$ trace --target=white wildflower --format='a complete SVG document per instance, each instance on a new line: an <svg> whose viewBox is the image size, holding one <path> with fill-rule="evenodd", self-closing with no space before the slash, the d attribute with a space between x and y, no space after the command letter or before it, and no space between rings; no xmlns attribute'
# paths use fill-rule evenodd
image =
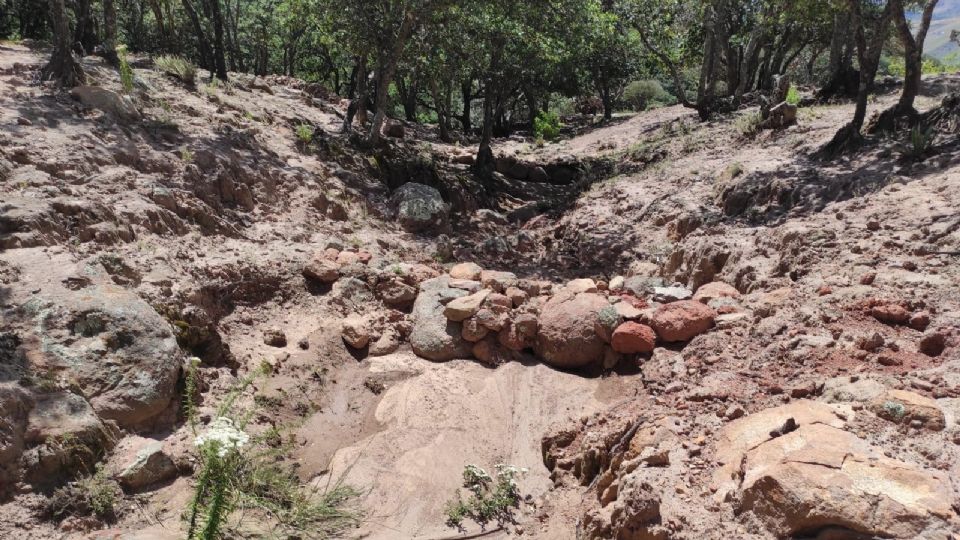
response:
<svg viewBox="0 0 960 540"><path fill-rule="evenodd" d="M202 447L209 445L214 449L219 457L224 457L232 451L239 451L249 440L249 436L243 431L235 427L231 419L224 417L218 417L211 422L205 433L198 436L194 442L195 446Z"/></svg>

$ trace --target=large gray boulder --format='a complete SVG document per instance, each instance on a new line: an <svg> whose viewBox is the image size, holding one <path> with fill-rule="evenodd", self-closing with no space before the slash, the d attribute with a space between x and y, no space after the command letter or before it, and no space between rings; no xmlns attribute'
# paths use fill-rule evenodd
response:
<svg viewBox="0 0 960 540"><path fill-rule="evenodd" d="M447 361L459 358L470 358L473 344L462 338L462 324L448 319L444 313L445 305L453 300L467 295L467 291L450 287L449 277L442 276L424 281L420 285L420 292L412 310L413 328L409 339L414 353L424 358L435 361Z"/></svg>
<svg viewBox="0 0 960 540"><path fill-rule="evenodd" d="M171 327L152 307L133 293L113 285L97 285L75 291L63 290L35 298L24 305L25 310L34 323L39 334L23 341L29 357L41 359L46 369L72 381L100 418L115 421L122 428L134 429L156 427L157 419L171 404L182 361L182 356Z"/></svg>
<svg viewBox="0 0 960 540"><path fill-rule="evenodd" d="M449 206L444 201L439 191L432 187L416 183L408 183L395 190L391 197L391 205L395 208L398 220L402 228L409 232L435 232L441 229L446 225L449 215Z"/></svg>

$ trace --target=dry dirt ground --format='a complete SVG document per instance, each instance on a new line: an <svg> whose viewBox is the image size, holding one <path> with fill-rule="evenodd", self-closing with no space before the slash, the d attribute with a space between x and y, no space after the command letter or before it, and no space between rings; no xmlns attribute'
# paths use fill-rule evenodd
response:
<svg viewBox="0 0 960 540"><path fill-rule="evenodd" d="M902 519L922 524L895 537L959 538L960 448L960 151L956 131L940 135L938 152L919 162L901 159L903 136L879 141L852 157L824 163L809 157L853 114L850 103L801 107L798 126L744 138L735 126L746 111L702 123L689 111L677 106L642 113L540 149L519 140L499 141L497 153L536 163L606 159L611 169L574 187L510 184L517 192L495 209L504 213L528 203L522 193L549 193L558 202L524 219L509 219L473 204L457 207L443 236L404 233L391 215L382 164L339 134L343 102L311 97L299 80L235 76L232 85L187 89L150 67L138 67L133 99L143 117L127 122L33 83L44 57L20 45L1 44L0 54L0 204L0 334L26 336L40 331L23 306L80 295L91 286L116 288L191 333L179 344L203 359L201 417L208 419L231 386L267 360L273 375L255 383L242 404L257 408L253 430L286 427L302 481L320 486L343 481L362 491L353 503L365 517L346 537L436 539L461 537L445 526L444 505L459 487L465 464L526 466L517 523L475 538L771 538L822 534L830 526L850 527L825 538L853 538L851 530L887 530L882 519L863 529L854 519L795 524L774 512L742 510L748 491L719 501L716 475L731 447L723 429L766 409L786 405L844 407L843 427L881 455L929 473L947 510ZM740 294L712 330L684 344L662 344L652 354L625 358L617 368L567 372L529 358L492 367L467 359L438 363L417 357L405 342L393 353L369 357L344 345L340 328L346 315L373 310L377 299L340 281L331 287L306 282L300 272L311 256L330 247L369 253L369 267L388 273L403 263L443 272L463 260L559 284L577 277L610 284L615 276L662 280L691 288L722 280ZM180 538L192 483L185 466L177 477L124 498L116 524L69 519L59 523L41 517L44 496L22 481L0 507L0 538ZM174 400L147 423L119 416L118 445L103 458L112 470L122 467L140 436L160 441L178 464L193 460L190 436ZM908 390L942 413L943 427L885 420L870 412L871 400L893 389ZM628 442L650 427L670 426L663 451L669 462L624 473ZM466 153L407 127L408 137L387 144L445 157ZM929 83L917 109L934 108L960 78L947 75ZM891 324L870 311L892 305L928 319L925 325ZM117 74L91 59L85 65L96 84L120 92ZM314 146L306 150L294 134L297 125L315 126ZM874 380L881 390L861 396L843 385ZM896 92L872 99L871 113L896 102ZM282 330L286 344L266 345L265 332ZM38 363L48 348L41 339L27 355ZM823 495L805 483L796 493ZM18 379L1 370L3 385ZM926 340L943 342L931 354Z"/></svg>

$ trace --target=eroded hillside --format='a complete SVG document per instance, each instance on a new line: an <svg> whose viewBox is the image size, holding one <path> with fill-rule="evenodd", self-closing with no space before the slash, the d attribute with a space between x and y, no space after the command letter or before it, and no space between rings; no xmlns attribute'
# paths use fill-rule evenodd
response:
<svg viewBox="0 0 960 540"><path fill-rule="evenodd" d="M455 538L444 511L468 464L524 466L516 521L489 533L490 538L952 538L960 534L960 269L960 169L956 101L947 100L933 156L907 160L902 133L829 163L811 157L851 114L851 104L806 104L795 127L745 136L737 129L738 112L705 123L681 107L661 108L586 129L542 148L519 138L496 141L497 172L487 184L471 175L472 141L445 145L424 127L391 123L385 143L372 149L340 130L347 103L292 78L231 75L232 83L188 89L143 62L135 63L136 91L123 98L116 73L87 58L84 67L95 85L61 93L33 84L45 57L18 45L0 47L0 459L0 536L20 538L181 538L199 464L184 390L191 379L198 391L195 416L201 427L210 423L239 380L264 370L238 398L253 436L262 436L305 485L355 487L349 504L359 518L332 531L351 538ZM95 462L123 488L113 520L95 518L77 507L51 514L51 494L62 484L95 471ZM250 512L231 533L251 537L287 534L270 514ZM917 108L933 110L958 83L956 75L927 80ZM877 111L897 100L893 90L870 105ZM187 358L201 359L192 380Z"/></svg>

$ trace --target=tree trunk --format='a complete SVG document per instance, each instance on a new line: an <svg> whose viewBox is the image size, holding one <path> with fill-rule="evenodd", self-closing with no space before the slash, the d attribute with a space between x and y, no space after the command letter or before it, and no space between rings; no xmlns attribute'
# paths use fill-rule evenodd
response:
<svg viewBox="0 0 960 540"><path fill-rule="evenodd" d="M97 38L94 26L94 22L91 10L91 0L75 0L75 7L76 25L73 42L80 45L81 50L80 55L86 55L91 54L94 50L97 44Z"/></svg>
<svg viewBox="0 0 960 540"><path fill-rule="evenodd" d="M495 169L494 157L491 144L493 133L493 99L494 90L489 80L484 91L483 112L483 124L480 144L474 167L477 175L483 179L487 179L491 178Z"/></svg>
<svg viewBox="0 0 960 540"><path fill-rule="evenodd" d="M48 4L50 11L51 23L53 27L54 45L51 59L41 72L41 81L53 81L63 87L69 88L85 82L85 76L81 67L74 57L71 48L71 36L64 0L49 0Z"/></svg>
<svg viewBox="0 0 960 540"><path fill-rule="evenodd" d="M195 8L191 0L182 0L182 3L196 34L201 66L211 71L214 69L213 64L211 47L198 13Z"/></svg>
<svg viewBox="0 0 960 540"><path fill-rule="evenodd" d="M860 68L859 84L855 112L851 122L839 130L832 139L820 152L821 156L832 157L845 150L859 146L862 139L861 131L866 115L869 92L876 74L887 28L892 16L892 4L897 0L891 0L885 3L884 10L877 21L869 40L867 38L864 19L861 9L860 0L848 0L851 11L851 20Z"/></svg>
<svg viewBox="0 0 960 540"><path fill-rule="evenodd" d="M901 42L904 46L905 74L903 89L897 107L901 112L914 111L913 105L920 88L922 76L922 58L925 39L931 23L933 12L939 0L927 0L922 15L916 36L911 33L910 25L906 18L902 0L890 0L893 4L893 16Z"/></svg>
<svg viewBox="0 0 960 540"><path fill-rule="evenodd" d="M104 15L104 40L102 46L104 50L104 57L112 66L119 66L119 61L118 54L116 48L117 22L117 16L114 3L114 0L102 0Z"/></svg>
<svg viewBox="0 0 960 540"><path fill-rule="evenodd" d="M377 90L375 104L376 113L371 124L368 140L371 144L377 144L381 137L381 129L384 123L386 116L387 101L389 96L389 87L395 74L397 66L407 41L413 32L417 22L417 18L415 12L407 12L405 14L392 49L385 57L382 50L378 63L378 69Z"/></svg>
<svg viewBox="0 0 960 540"><path fill-rule="evenodd" d="M471 114L473 95L472 96L473 80L471 79L461 83L462 107L462 112L460 118L461 126L465 134L467 134L472 130L471 119Z"/></svg>
<svg viewBox="0 0 960 540"><path fill-rule="evenodd" d="M228 80L225 56L223 22L223 18L219 0L211 0L211 15L214 31L214 48L215 74L217 78L224 81Z"/></svg>

